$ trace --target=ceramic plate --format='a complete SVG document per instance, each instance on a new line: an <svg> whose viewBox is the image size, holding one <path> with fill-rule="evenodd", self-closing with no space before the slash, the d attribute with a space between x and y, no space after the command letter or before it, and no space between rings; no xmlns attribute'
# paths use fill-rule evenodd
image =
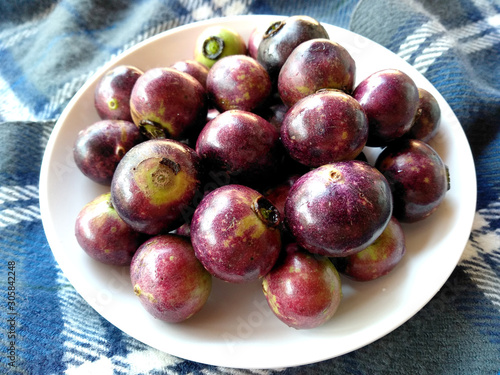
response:
<svg viewBox="0 0 500 375"><path fill-rule="evenodd" d="M43 225L52 251L62 270L78 292L98 313L127 334L155 348L182 358L213 365L243 368L274 368L307 364L339 356L369 344L389 333L412 317L434 296L446 281L460 259L470 232L476 204L475 170L468 142L456 117L444 99L426 79L402 59L378 44L349 31L325 24L331 39L341 44L351 53L357 64L357 83L375 71L387 68L398 68L410 75L419 87L427 89L438 99L442 112L441 130L431 143L449 167L451 178L451 189L437 212L422 222L404 226L407 239L407 255L392 273L373 282L361 283L343 279L343 300L335 316L323 326L309 330L297 330L288 327L272 314L264 298L259 282L242 285L230 284L215 280L209 301L197 315L180 324L169 324L155 319L146 312L133 292L127 267L110 267L93 261L79 248L74 235L74 222L82 206L109 189L92 182L81 174L72 159L72 146L78 131L99 120L93 105L93 92L97 81L108 69L121 64L135 65L144 71L153 67L168 66L179 60L192 58L195 40L203 29L212 24L223 24L238 30L247 41L254 26L270 24L277 16L238 16L195 23L167 31L135 46L115 58L88 81L78 92L61 115L48 142L42 165L40 183L40 201ZM368 151L370 158L376 157L377 150Z"/></svg>

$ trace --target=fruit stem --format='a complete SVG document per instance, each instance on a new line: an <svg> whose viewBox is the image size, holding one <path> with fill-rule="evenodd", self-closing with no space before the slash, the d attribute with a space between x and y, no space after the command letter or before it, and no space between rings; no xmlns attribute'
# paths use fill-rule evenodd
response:
<svg viewBox="0 0 500 375"><path fill-rule="evenodd" d="M263 36L263 39L266 39L273 36L284 26L286 22L284 21L277 21L269 26L269 27L266 31Z"/></svg>
<svg viewBox="0 0 500 375"><path fill-rule="evenodd" d="M207 58L212 60L216 60L222 53L224 49L225 45L225 44L223 39L217 36L211 36L206 39L203 44L203 50L202 48L203 55Z"/></svg>
<svg viewBox="0 0 500 375"><path fill-rule="evenodd" d="M168 131L160 124L149 120L141 120L139 126L140 131L146 138L151 139L164 139L169 137Z"/></svg>
<svg viewBox="0 0 500 375"><path fill-rule="evenodd" d="M281 217L279 212L277 208L267 199L261 196L255 200L252 205L253 210L262 222L263 222L269 227L274 228L278 226L281 222Z"/></svg>

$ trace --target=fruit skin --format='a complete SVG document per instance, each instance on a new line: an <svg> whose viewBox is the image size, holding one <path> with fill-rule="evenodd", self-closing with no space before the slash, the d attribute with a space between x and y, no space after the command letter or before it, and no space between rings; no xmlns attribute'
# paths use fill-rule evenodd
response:
<svg viewBox="0 0 500 375"><path fill-rule="evenodd" d="M260 184L275 173L280 164L283 152L279 138L279 133L275 127L261 117L253 113L239 110L230 110L222 113L205 125L197 140L196 150L208 170L225 172L235 182L254 186Z"/></svg>
<svg viewBox="0 0 500 375"><path fill-rule="evenodd" d="M196 209L191 222L191 240L197 257L208 271L214 276L225 281L235 283L244 283L259 279L270 271L277 259L281 248L281 234L279 228L281 217L278 210L258 192L248 187L241 185L229 184L216 189L206 195Z"/></svg>
<svg viewBox="0 0 500 375"><path fill-rule="evenodd" d="M356 66L354 60L346 49L337 43L327 39L313 39L302 43L293 50L285 62L280 71L278 78L278 90L281 98L286 105L290 107L303 98L316 92L321 89L328 88L341 90L349 94L353 91L356 73Z"/></svg>
<svg viewBox="0 0 500 375"><path fill-rule="evenodd" d="M315 167L335 161L354 159L358 156L367 142L368 134L368 120L363 110L357 101L343 91L326 89L310 95L298 101L286 114L280 129L282 142L291 157L304 165Z"/></svg>
<svg viewBox="0 0 500 375"><path fill-rule="evenodd" d="M177 141L169 139L156 139L146 141L132 148L123 158L116 169L111 186L111 194L113 205L121 218L136 230L152 235L168 232L178 227L188 220L187 213L191 212L194 199L198 193L202 178L199 159L195 151L186 145Z"/></svg>
<svg viewBox="0 0 500 375"><path fill-rule="evenodd" d="M248 41L247 45L248 55L254 59L257 60L258 56L258 48L265 32L269 27L269 25L262 25L255 27L251 32Z"/></svg>
<svg viewBox="0 0 500 375"><path fill-rule="evenodd" d="M392 271L400 262L406 252L405 237L402 226L396 218L392 217L386 228L378 238L369 246L361 251L346 257L330 258L339 272L356 281L370 281L381 277Z"/></svg>
<svg viewBox="0 0 500 375"><path fill-rule="evenodd" d="M144 308L155 318L172 323L176 323L186 320L199 311L205 304L211 292L212 278L196 258L191 244L188 238L171 234L154 236L140 246L132 260L130 268L131 279L134 290Z"/></svg>
<svg viewBox="0 0 500 375"><path fill-rule="evenodd" d="M130 122L122 120L100 120L79 132L75 141L73 149L73 156L77 166L83 174L92 180L100 184L106 185L110 185L115 170L119 162L128 151L134 146L144 141L143 137L136 126Z"/></svg>
<svg viewBox="0 0 500 375"><path fill-rule="evenodd" d="M135 252L146 238L144 235L134 230L123 221L118 215L111 203L110 193L106 193L97 197L83 207L77 217L75 224L75 236L82 249L91 257L96 260L105 264L120 266L129 265Z"/></svg>
<svg viewBox="0 0 500 375"><path fill-rule="evenodd" d="M287 226L298 244L310 252L331 257L346 256L357 252L373 243L384 230L391 217L392 211L392 197L388 182L380 172L365 162L354 160L327 164L317 168L301 176L292 187L285 203L285 218Z"/></svg>
<svg viewBox="0 0 500 375"><path fill-rule="evenodd" d="M419 96L418 89L413 80L405 73L399 70L393 69L385 69L374 73L361 81L354 91L353 96L361 105L367 116L369 123L369 134L367 145L372 147L385 146L389 143L403 136L412 126L419 104Z"/></svg>
<svg viewBox="0 0 500 375"><path fill-rule="evenodd" d="M214 106L221 112L233 109L237 109L251 112L263 105L271 93L271 82L267 71L255 60L249 56L241 55L231 55L223 58L217 61L212 67L208 73L207 80L207 92Z"/></svg>
<svg viewBox="0 0 500 375"><path fill-rule="evenodd" d="M237 31L228 27L219 25L215 25L207 28L201 32L196 41L194 52L194 59L203 64L210 69L216 61L226 56L235 55L245 55L247 52L247 47L245 41ZM211 38L216 38L218 44L221 40L223 43L218 51L213 56L207 55L204 52L205 42Z"/></svg>
<svg viewBox="0 0 500 375"><path fill-rule="evenodd" d="M94 104L99 116L103 119L109 119L124 120L132 122L130 110L130 98L131 92L136 81L144 73L136 67L128 65L121 65L109 70L99 81L96 86L94 94Z"/></svg>
<svg viewBox="0 0 500 375"><path fill-rule="evenodd" d="M310 39L321 38L329 39L329 35L322 25L317 20L308 16L297 15L288 17L282 20L274 22L266 31L260 44L259 44L257 60L268 72L273 83L277 83L279 72L288 57L298 45Z"/></svg>
<svg viewBox="0 0 500 375"><path fill-rule="evenodd" d="M441 112L439 104L434 96L425 89L419 88L419 105L415 119L415 121L406 135L409 138L416 139L427 142L435 136L439 130L441 118Z"/></svg>
<svg viewBox="0 0 500 375"><path fill-rule="evenodd" d="M186 59L188 60L183 60L175 62L171 67L175 69L188 74L192 76L200 82L205 89L206 87L206 81L208 73L208 68L200 62L194 60Z"/></svg>
<svg viewBox="0 0 500 375"><path fill-rule="evenodd" d="M263 279L263 291L269 305L276 316L288 326L298 329L309 329L317 327L329 321L337 310L342 298L341 282L338 272L327 257L311 254L300 248L297 244L293 243L287 246L284 256L279 260L275 266Z"/></svg>
<svg viewBox="0 0 500 375"><path fill-rule="evenodd" d="M381 152L374 165L386 178L390 185L394 201L394 215L399 221L410 223L422 220L435 212L443 200L449 187L448 178L448 169L439 155L431 146L419 140L405 139L391 144Z"/></svg>
<svg viewBox="0 0 500 375"><path fill-rule="evenodd" d="M148 138L169 138L178 140L188 136L189 131L205 123L207 112L207 103L206 92L201 83L191 75L172 68L154 68L146 71L137 81L132 91L130 101L131 114L134 122Z"/></svg>

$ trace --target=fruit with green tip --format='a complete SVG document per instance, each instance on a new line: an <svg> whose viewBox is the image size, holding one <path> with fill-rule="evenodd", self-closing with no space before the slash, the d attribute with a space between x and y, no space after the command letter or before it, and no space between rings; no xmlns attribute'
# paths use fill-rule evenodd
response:
<svg viewBox="0 0 500 375"><path fill-rule="evenodd" d="M247 52L247 47L245 42L241 35L234 29L226 26L216 25L207 28L200 33L195 43L194 55L194 59L208 67L211 68L216 61L226 56L235 55L245 55Z"/></svg>
<svg viewBox="0 0 500 375"><path fill-rule="evenodd" d="M152 235L168 232L178 227L189 220L188 213L193 211L193 202L198 193L201 183L201 175L199 158L195 151L183 143L169 139L155 139L143 142L131 149L120 162L115 172L111 185L111 194L113 205L121 218L136 230Z"/></svg>

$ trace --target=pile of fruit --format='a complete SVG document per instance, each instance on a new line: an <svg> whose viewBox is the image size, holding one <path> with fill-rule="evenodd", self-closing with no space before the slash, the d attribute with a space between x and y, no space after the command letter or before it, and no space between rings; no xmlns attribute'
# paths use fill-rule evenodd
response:
<svg viewBox="0 0 500 375"><path fill-rule="evenodd" d="M197 40L192 59L142 72L138 67L121 65L106 72L95 89L95 108L102 119L79 132L74 148L74 159L81 172L97 183L111 186L109 192L86 204L76 218L75 233L79 244L92 258L107 264L129 266L133 289L148 313L167 322L181 322L199 311L210 297L212 276L233 284L262 280L263 292L273 313L288 326L300 329L317 327L332 318L342 300L341 274L356 281L370 281L393 270L405 254L405 238L400 221L409 223L425 219L437 209L449 188L448 170L437 153L426 143L439 131L440 109L436 99L400 70L388 69L371 74L355 86L356 63L345 48L331 39L321 23L307 16L292 16L254 30L246 42L236 31L224 26L207 27ZM372 166L363 152L366 147L384 148Z"/></svg>

